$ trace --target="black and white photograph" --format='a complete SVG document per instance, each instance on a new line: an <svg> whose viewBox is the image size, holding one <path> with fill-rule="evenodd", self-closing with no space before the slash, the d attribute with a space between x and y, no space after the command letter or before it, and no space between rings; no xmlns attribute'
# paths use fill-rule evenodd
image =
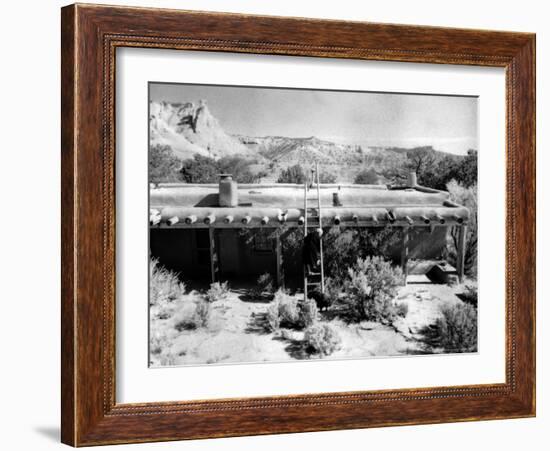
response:
<svg viewBox="0 0 550 451"><path fill-rule="evenodd" d="M149 367L273 362L471 353L478 352L477 224L478 146L478 98L473 96L166 83L150 82L148 127L149 231Z"/></svg>

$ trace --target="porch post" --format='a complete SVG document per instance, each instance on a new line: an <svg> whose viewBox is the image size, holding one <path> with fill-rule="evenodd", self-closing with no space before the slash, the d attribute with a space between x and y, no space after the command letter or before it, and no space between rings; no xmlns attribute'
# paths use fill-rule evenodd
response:
<svg viewBox="0 0 550 451"><path fill-rule="evenodd" d="M277 229L275 233L276 247L276 271L277 283L278 287L284 287L284 283L283 262L282 254L281 235L281 231Z"/></svg>
<svg viewBox="0 0 550 451"><path fill-rule="evenodd" d="M401 258L401 265L404 276L404 280L405 286L407 282L408 270L407 266L409 253L409 226L404 226L403 229L402 239Z"/></svg>
<svg viewBox="0 0 550 451"><path fill-rule="evenodd" d="M210 256L211 278L212 283L216 282L216 277L217 275L218 265L216 247L214 229L213 227L209 227L209 240Z"/></svg>
<svg viewBox="0 0 550 451"><path fill-rule="evenodd" d="M467 226L462 224L459 228L458 246L457 253L457 272L459 283L462 283L464 278L464 270L465 254L466 238Z"/></svg>

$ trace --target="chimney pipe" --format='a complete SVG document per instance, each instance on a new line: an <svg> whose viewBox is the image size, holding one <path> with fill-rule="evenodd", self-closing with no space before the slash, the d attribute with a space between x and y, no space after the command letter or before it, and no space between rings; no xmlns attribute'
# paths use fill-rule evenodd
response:
<svg viewBox="0 0 550 451"><path fill-rule="evenodd" d="M238 206L238 189L237 184L232 178L232 174L219 174L220 178L219 185L219 196L218 194L219 205L222 207L234 207Z"/></svg>
<svg viewBox="0 0 550 451"><path fill-rule="evenodd" d="M407 182L408 187L416 187L417 185L417 176L416 172L411 171L408 175L408 184Z"/></svg>

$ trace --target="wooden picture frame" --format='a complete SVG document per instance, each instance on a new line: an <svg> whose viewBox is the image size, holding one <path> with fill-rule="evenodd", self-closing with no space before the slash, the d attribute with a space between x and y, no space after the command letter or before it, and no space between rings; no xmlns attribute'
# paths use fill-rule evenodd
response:
<svg viewBox="0 0 550 451"><path fill-rule="evenodd" d="M76 4L62 8L62 361L62 442L75 446L235 436L525 417L535 416L535 34L473 30L168 10L84 5ZM117 404L115 397L115 152L115 50L119 47L137 47L374 60L501 67L506 69L506 163L506 267L506 382L501 384L460 386L339 393L323 393L273 397L132 404Z"/></svg>

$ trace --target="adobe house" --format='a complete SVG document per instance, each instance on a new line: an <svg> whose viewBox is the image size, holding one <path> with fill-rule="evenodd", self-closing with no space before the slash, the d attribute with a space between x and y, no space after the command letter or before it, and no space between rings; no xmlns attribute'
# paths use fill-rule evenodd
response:
<svg viewBox="0 0 550 451"><path fill-rule="evenodd" d="M312 208L305 204L306 191L304 185L292 184L244 184L227 186L220 184L190 184L162 183L150 187L150 252L166 266L181 272L186 277L207 277L212 281L240 276L253 279L266 271L276 276L278 284L283 284L283 274L301 274L301 262L284 262L281 244L286 230L303 227L307 212L308 227L319 228L319 214L316 201ZM469 210L450 201L450 193L416 185L416 174L411 174L406 186L319 184L322 228L345 227L378 228L386 226L397 227L402 230L402 241L389 251L388 257L400 263L406 275L408 259L439 259L445 247L450 226L460 226L459 243L456 271L461 282L464 274L464 250L466 229L469 217ZM251 242L242 235L245 229L259 230Z"/></svg>

